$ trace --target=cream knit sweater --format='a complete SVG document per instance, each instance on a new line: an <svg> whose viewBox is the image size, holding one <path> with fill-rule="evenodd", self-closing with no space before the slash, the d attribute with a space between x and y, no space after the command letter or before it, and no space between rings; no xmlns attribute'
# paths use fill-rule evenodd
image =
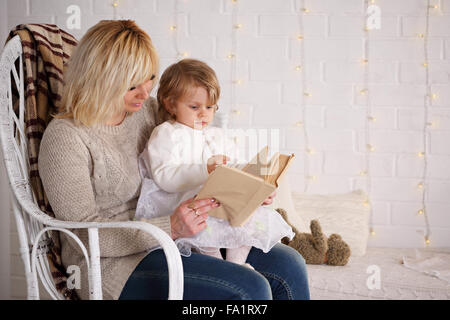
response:
<svg viewBox="0 0 450 320"><path fill-rule="evenodd" d="M84 222L98 222L127 221L133 218L139 193L141 181L138 169L138 156L143 150L152 130L157 124L157 102L151 98L146 101L141 110L128 116L119 126L102 126L95 128L76 126L72 120L64 119L53 119L46 129L40 146L39 171L46 194L57 219ZM117 299L130 275L149 249L159 244L153 238L144 232L133 229L99 229L99 234L103 295L104 299ZM86 263L81 250L74 240L61 232L62 259L64 266L77 265L81 270L81 288L77 291L82 299L89 299L89 292ZM170 225L169 216L152 219L151 223L161 228L170 235ZM80 238L88 249L87 230L73 230Z"/></svg>

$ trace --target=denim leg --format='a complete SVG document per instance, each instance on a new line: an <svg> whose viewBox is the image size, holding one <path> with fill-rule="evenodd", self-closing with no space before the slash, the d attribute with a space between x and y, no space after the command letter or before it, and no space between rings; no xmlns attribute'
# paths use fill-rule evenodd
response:
<svg viewBox="0 0 450 320"><path fill-rule="evenodd" d="M191 257L182 257L183 268L184 272L184 290L183 299L189 300L271 300L272 296L270 284L264 276L246 267L205 255L196 253L192 253ZM168 293L168 274L166 260L165 256L162 250L155 250L146 256L136 268L126 283L119 299L125 299L146 300L167 299Z"/></svg>
<svg viewBox="0 0 450 320"><path fill-rule="evenodd" d="M307 272L304 258L295 250L288 246L278 243L267 254L259 249L253 248L250 252L247 261L249 263L268 280L272 289L273 300L280 300L284 299L295 300L309 300L310 297Z"/></svg>

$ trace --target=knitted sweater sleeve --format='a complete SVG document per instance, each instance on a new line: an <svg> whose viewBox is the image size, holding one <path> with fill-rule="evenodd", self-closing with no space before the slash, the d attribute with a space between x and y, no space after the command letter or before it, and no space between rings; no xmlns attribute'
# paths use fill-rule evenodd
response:
<svg viewBox="0 0 450 320"><path fill-rule="evenodd" d="M40 147L39 170L45 191L56 217L61 220L83 222L104 222L129 221L128 213L120 214L110 217L100 214L96 205L96 201L90 175L89 162L91 161L88 149L73 129L64 126L64 130L46 130ZM118 228L105 229L101 228L99 232L100 253L102 257L119 257L139 253L158 245L155 239L146 233L135 229ZM170 222L168 217L155 218L149 222L163 229L170 235ZM88 236L86 228L72 230L88 248ZM68 236L71 246L81 253L81 248Z"/></svg>

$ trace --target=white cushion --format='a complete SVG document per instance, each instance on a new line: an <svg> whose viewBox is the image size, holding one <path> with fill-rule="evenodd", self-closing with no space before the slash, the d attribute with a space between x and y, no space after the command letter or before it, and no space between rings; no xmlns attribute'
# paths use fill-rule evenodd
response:
<svg viewBox="0 0 450 320"><path fill-rule="evenodd" d="M367 200L367 196L363 191L359 190L345 194L319 195L312 195L297 193L293 193L292 198L295 208L296 214L300 216L303 224L309 225L310 221L314 219L318 220L325 235L329 236L333 233L339 234L346 243L350 246L352 256L363 256L366 252L369 233L369 228L368 224L370 208L363 203ZM301 224L300 228L305 228ZM295 221L291 222L295 225Z"/></svg>
<svg viewBox="0 0 450 320"><path fill-rule="evenodd" d="M297 228L301 232L309 232L309 227L305 223L300 214L296 210L293 202L291 188L290 189L289 179L284 178L279 182L278 187L276 191L276 196L273 201L272 207L275 209L280 208L284 209L288 213L289 222Z"/></svg>

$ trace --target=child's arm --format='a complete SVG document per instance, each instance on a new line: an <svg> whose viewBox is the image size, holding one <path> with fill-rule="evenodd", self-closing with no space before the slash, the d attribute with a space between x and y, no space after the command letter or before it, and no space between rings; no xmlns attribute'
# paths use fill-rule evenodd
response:
<svg viewBox="0 0 450 320"><path fill-rule="evenodd" d="M148 170L151 171L152 177L160 188L168 192L182 192L190 190L204 183L208 177L208 172L206 164L202 163L196 163L183 158L180 150L183 146L173 133L173 128L169 125L162 125L155 128L144 151L143 160Z"/></svg>

